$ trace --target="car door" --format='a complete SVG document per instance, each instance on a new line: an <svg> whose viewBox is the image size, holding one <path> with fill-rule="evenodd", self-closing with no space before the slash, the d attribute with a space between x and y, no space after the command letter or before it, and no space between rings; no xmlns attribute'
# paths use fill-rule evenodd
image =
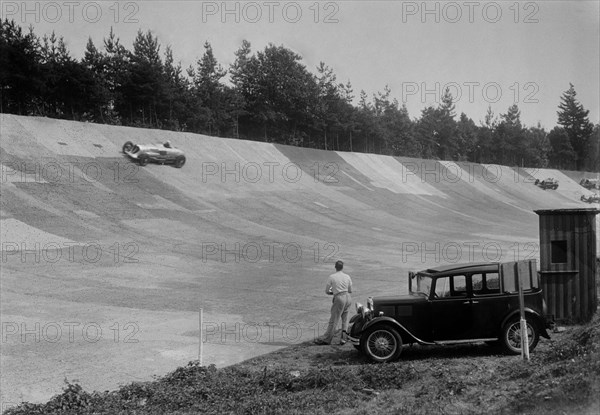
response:
<svg viewBox="0 0 600 415"><path fill-rule="evenodd" d="M436 278L431 301L431 310L433 340L437 341L452 340L458 340L469 338L474 325L471 301L469 297L468 283L469 281L466 275L462 274Z"/></svg>
<svg viewBox="0 0 600 415"><path fill-rule="evenodd" d="M506 301L502 301L505 296L500 292L500 284L498 272L479 272L471 275L472 291L471 304L474 321L471 338L478 339L496 338L499 334L499 328L502 320L507 311L507 306Z"/></svg>

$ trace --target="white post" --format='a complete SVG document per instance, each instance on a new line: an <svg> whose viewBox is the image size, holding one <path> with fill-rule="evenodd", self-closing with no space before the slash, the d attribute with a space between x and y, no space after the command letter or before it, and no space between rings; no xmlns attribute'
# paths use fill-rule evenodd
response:
<svg viewBox="0 0 600 415"><path fill-rule="evenodd" d="M529 354L529 343L527 325L525 314L525 310L524 297L523 291L522 282L524 267L518 265L522 265L523 261L518 261L516 268L518 280L519 303L520 309L520 319L521 341L521 355L523 359L528 361L530 359ZM529 271L528 274L529 277Z"/></svg>
<svg viewBox="0 0 600 415"><path fill-rule="evenodd" d="M202 337L203 317L203 310L204 309L200 308L199 315L199 365L203 367L203 346Z"/></svg>
<svg viewBox="0 0 600 415"><path fill-rule="evenodd" d="M521 318L520 322L521 328L521 343L522 357L523 359L528 361L530 360L529 349L529 341L528 336L527 323L525 319Z"/></svg>

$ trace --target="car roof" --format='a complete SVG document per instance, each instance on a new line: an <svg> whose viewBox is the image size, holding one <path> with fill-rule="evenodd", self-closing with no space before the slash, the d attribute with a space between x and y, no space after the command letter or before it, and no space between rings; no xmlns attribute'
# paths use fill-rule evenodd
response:
<svg viewBox="0 0 600 415"><path fill-rule="evenodd" d="M429 268L419 272L423 273L435 275L446 274L460 272L485 271L498 271L498 262L477 262L475 263L469 263L457 264L445 265L434 267Z"/></svg>

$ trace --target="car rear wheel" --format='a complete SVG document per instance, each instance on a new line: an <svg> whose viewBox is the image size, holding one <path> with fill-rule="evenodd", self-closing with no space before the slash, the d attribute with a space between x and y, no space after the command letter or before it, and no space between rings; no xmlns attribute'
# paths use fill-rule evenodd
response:
<svg viewBox="0 0 600 415"><path fill-rule="evenodd" d="M388 362L392 361L398 358L402 350L402 340L400 335L394 328L383 325L369 328L361 339L361 346L365 354L372 360L379 363Z"/></svg>
<svg viewBox="0 0 600 415"><path fill-rule="evenodd" d="M180 156L176 158L174 165L177 168L181 168L185 164L186 160L185 156Z"/></svg>
<svg viewBox="0 0 600 415"><path fill-rule="evenodd" d="M140 155L138 159L139 165L142 166L146 166L148 164L149 160L148 156L144 155Z"/></svg>
<svg viewBox="0 0 600 415"><path fill-rule="evenodd" d="M509 354L521 354L521 326L520 319L512 319L503 327L501 340L504 351ZM531 351L535 348L539 340L539 331L536 324L534 322L527 320L527 329L529 349Z"/></svg>
<svg viewBox="0 0 600 415"><path fill-rule="evenodd" d="M124 153L127 152L131 151L134 145L131 141L127 141L123 146L122 150Z"/></svg>

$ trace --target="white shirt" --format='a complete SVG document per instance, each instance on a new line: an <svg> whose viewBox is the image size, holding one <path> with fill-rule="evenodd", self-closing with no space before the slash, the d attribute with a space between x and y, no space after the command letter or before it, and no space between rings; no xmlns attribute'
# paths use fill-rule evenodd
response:
<svg viewBox="0 0 600 415"><path fill-rule="evenodd" d="M342 292L352 293L352 282L350 276L341 271L339 271L330 275L327 282L326 289L326 293L333 292L333 295L336 295Z"/></svg>

